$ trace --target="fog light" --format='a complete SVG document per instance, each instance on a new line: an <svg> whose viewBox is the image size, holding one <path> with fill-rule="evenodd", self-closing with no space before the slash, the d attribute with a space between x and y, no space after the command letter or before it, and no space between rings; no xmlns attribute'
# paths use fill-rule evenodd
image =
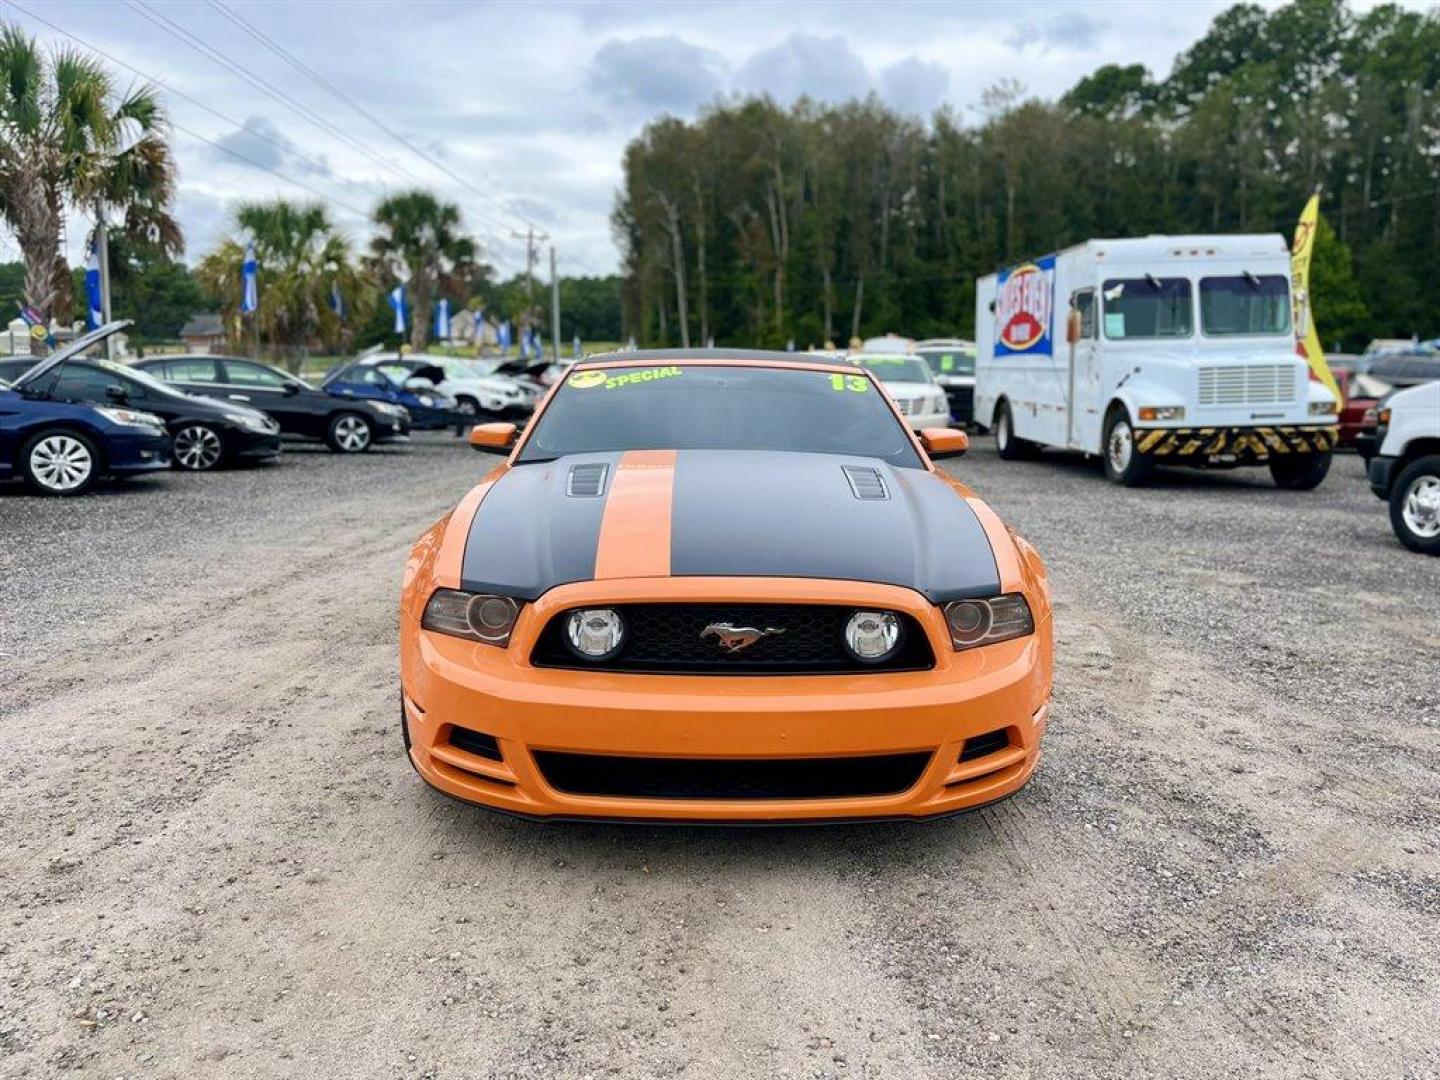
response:
<svg viewBox="0 0 1440 1080"><path fill-rule="evenodd" d="M616 655L623 645L625 633L624 623L617 611L607 609L584 609L571 612L566 621L566 641L573 653L586 660L597 661L608 659Z"/></svg>
<svg viewBox="0 0 1440 1080"><path fill-rule="evenodd" d="M851 616L845 627L845 644L852 657L864 663L881 663L895 654L901 644L902 626L897 616L890 612L858 611Z"/></svg>

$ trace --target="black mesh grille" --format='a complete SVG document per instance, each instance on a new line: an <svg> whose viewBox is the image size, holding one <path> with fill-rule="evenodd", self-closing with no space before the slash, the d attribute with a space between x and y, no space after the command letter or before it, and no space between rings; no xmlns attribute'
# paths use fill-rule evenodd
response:
<svg viewBox="0 0 1440 1080"><path fill-rule="evenodd" d="M569 794L623 797L692 799L784 799L876 796L901 793L916 784L931 756L924 752L870 756L814 759L684 759L629 757L538 751L533 756L549 785Z"/></svg>
<svg viewBox="0 0 1440 1080"><path fill-rule="evenodd" d="M450 745L472 754L497 761L503 760L496 738L490 735L459 727L452 727L448 739Z"/></svg>
<svg viewBox="0 0 1440 1080"><path fill-rule="evenodd" d="M536 666L656 673L741 674L816 674L876 671L923 670L933 666L934 657L922 628L908 615L900 614L904 637L895 658L877 666L852 659L843 644L844 626L856 608L825 605L685 604L616 605L626 625L626 640L619 656L597 663L579 659L568 649L563 636L568 612L557 613L544 630L531 657ZM723 648L716 633L702 638L707 626L721 622L737 628L778 629L784 633L764 636L742 650L731 652Z"/></svg>
<svg viewBox="0 0 1440 1080"><path fill-rule="evenodd" d="M977 736L967 738L963 746L959 761L964 762L976 759L1007 748L1009 744L1008 732L1004 728Z"/></svg>

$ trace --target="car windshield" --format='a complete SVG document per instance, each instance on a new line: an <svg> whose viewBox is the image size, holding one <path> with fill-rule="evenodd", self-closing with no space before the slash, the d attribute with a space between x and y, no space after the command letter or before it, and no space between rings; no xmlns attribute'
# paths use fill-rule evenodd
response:
<svg viewBox="0 0 1440 1080"><path fill-rule="evenodd" d="M1200 280L1202 328L1206 335L1288 335L1290 328L1290 304L1288 279L1281 275L1258 275L1248 273L1238 276L1208 277Z"/></svg>
<svg viewBox="0 0 1440 1080"><path fill-rule="evenodd" d="M568 454L654 449L774 450L877 457L899 467L924 467L909 436L869 379L862 375L789 368L687 365L583 370L568 376L529 433L518 462L544 461Z"/></svg>
<svg viewBox="0 0 1440 1080"><path fill-rule="evenodd" d="M862 355L856 358L859 364L872 372L885 383L928 383L933 381L928 363L916 356L872 356Z"/></svg>
<svg viewBox="0 0 1440 1080"><path fill-rule="evenodd" d="M919 354L927 363L936 375L947 376L973 376L975 372L975 353L957 348L920 350Z"/></svg>
<svg viewBox="0 0 1440 1080"><path fill-rule="evenodd" d="M1147 275L1139 278L1109 279L1103 284L1104 312L1103 324L1105 337L1111 340L1141 338L1181 338L1191 336L1193 325L1191 286L1186 278L1159 278Z"/></svg>

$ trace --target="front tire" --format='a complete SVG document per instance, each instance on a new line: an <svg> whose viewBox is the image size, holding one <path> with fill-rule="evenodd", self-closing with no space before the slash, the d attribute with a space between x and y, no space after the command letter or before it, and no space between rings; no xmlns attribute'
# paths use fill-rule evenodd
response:
<svg viewBox="0 0 1440 1080"><path fill-rule="evenodd" d="M1033 456L1034 446L1028 441L1020 438L1016 435L1011 411L1007 401L1001 401L996 410L994 429L998 456L1005 461L1023 460Z"/></svg>
<svg viewBox="0 0 1440 1080"><path fill-rule="evenodd" d="M226 447L220 431L206 423L190 423L177 430L172 439L172 461L177 468L187 471L203 472L215 469L224 460Z"/></svg>
<svg viewBox="0 0 1440 1080"><path fill-rule="evenodd" d="M468 397L459 397L457 400L456 411L466 417L472 419L478 417L481 411L479 404L475 399Z"/></svg>
<svg viewBox="0 0 1440 1080"><path fill-rule="evenodd" d="M332 451L345 454L361 453L369 449L373 441L373 433L369 423L363 416L352 412L342 412L333 417L328 426L325 441Z"/></svg>
<svg viewBox="0 0 1440 1080"><path fill-rule="evenodd" d="M1154 469L1153 459L1140 452L1136 445L1135 434L1126 409L1117 407L1107 418L1102 446L1102 452L1106 477L1112 481L1128 487L1139 487L1147 481Z"/></svg>
<svg viewBox="0 0 1440 1080"><path fill-rule="evenodd" d="M100 477L100 456L95 444L85 436L71 430L54 430L39 433L27 442L21 454L21 465L24 478L31 487L42 495L77 496L89 490Z"/></svg>
<svg viewBox="0 0 1440 1080"><path fill-rule="evenodd" d="M1401 543L1411 551L1440 557L1440 454L1432 454L1417 459L1402 469L1391 490L1389 504L1392 527Z"/></svg>
<svg viewBox="0 0 1440 1080"><path fill-rule="evenodd" d="M1277 487L1285 490L1306 491L1315 489L1326 478L1333 458L1330 452L1281 457L1271 456L1269 469Z"/></svg>

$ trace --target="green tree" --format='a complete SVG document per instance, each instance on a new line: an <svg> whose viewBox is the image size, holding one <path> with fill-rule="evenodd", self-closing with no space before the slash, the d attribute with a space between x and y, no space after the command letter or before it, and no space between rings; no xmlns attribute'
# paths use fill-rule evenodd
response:
<svg viewBox="0 0 1440 1080"><path fill-rule="evenodd" d="M393 196L380 203L373 216L379 231L371 242L371 265L378 277L388 285L403 279L413 313L410 328L410 344L417 352L424 349L430 337L432 305L442 294L459 301L469 296L475 284L484 279L489 269L479 263L476 241L462 233L460 212L457 206L439 201L432 193L417 190Z"/></svg>
<svg viewBox="0 0 1440 1080"><path fill-rule="evenodd" d="M61 237L67 210L78 208L88 214L119 215L126 235L167 253L178 254L183 246L180 230L170 213L174 192L174 165L166 135L166 120L155 91L142 85L121 93L110 73L94 59L74 50L60 49L47 56L20 28L0 26L0 217L14 232L26 266L24 299L48 318L69 319L72 296L71 278L62 253Z"/></svg>
<svg viewBox="0 0 1440 1080"><path fill-rule="evenodd" d="M323 204L301 203L279 200L241 205L236 215L236 234L202 259L196 276L211 295L220 298L225 323L234 332L241 324L242 272L247 242L253 242L259 267L259 332L264 341L297 372L308 349L316 343L325 348L339 347L349 324L364 326L376 301L376 288L357 268L349 240L336 231ZM332 295L338 289L348 315L343 323L332 308Z"/></svg>
<svg viewBox="0 0 1440 1080"><path fill-rule="evenodd" d="M1342 244L1325 217L1320 215L1311 260L1310 276L1312 317L1319 337L1327 351L1359 351L1366 342L1370 326L1371 315L1362 297L1359 283L1353 272L1351 253L1346 245Z"/></svg>

